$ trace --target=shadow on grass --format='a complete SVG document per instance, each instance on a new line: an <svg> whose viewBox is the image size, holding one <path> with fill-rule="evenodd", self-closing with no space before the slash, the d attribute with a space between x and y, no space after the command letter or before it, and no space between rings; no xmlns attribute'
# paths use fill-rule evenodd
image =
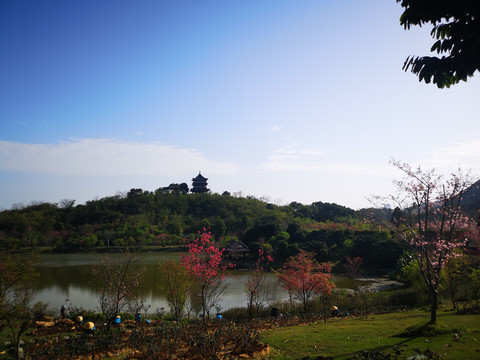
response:
<svg viewBox="0 0 480 360"><path fill-rule="evenodd" d="M408 347L408 343L414 338L402 341L401 341L396 344L381 346L374 348L366 349L348 354L344 359L355 360L395 360L399 359L418 360L441 360L441 355L429 349L422 350L418 348L412 348ZM321 357L317 358L307 358L306 359L325 359ZM333 358L324 358L327 359L335 359Z"/></svg>
<svg viewBox="0 0 480 360"><path fill-rule="evenodd" d="M440 335L457 332L461 329L453 328L447 325L439 324L432 324L428 322L427 323L413 326L409 327L404 331L398 334L394 335L394 337L408 338L421 337L434 337Z"/></svg>
<svg viewBox="0 0 480 360"><path fill-rule="evenodd" d="M380 346L373 348L365 349L360 351L356 351L345 355L345 359L351 359L362 360L366 359L371 360L386 360L397 359L399 355L408 349L406 344L411 340L405 340L397 343L398 344Z"/></svg>
<svg viewBox="0 0 480 360"><path fill-rule="evenodd" d="M393 337L399 338L398 343L370 348L348 354L345 358L347 359L366 360L390 360L402 358L409 353L412 355L406 358L410 359L441 359L440 355L427 348L426 350L421 350L417 348L409 347L410 342L419 337L433 337L451 333L455 333L461 331L457 328L453 328L453 327L441 324L432 324L430 322L409 327L400 333L393 335Z"/></svg>

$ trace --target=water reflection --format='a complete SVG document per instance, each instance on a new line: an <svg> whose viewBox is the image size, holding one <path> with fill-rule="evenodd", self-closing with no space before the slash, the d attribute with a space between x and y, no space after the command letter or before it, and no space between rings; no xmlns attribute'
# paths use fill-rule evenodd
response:
<svg viewBox="0 0 480 360"><path fill-rule="evenodd" d="M68 297L72 306L81 307L86 309L99 310L98 299L93 281L92 268L105 254L63 254L61 255L43 255L35 270L41 275L35 282L34 286L37 292L36 301L48 302L53 309L59 309ZM164 296L158 285L160 278L158 267L160 261L170 258L179 258L179 254L167 253L140 254L142 263L147 268L141 288L141 296L146 305L151 305L151 312L160 307L168 308ZM226 292L220 303L223 309L246 306L246 300L244 292L244 286L247 276L245 272L236 271L233 276L226 279L228 287ZM289 295L282 289L277 286L275 299L286 299ZM334 280L338 287L348 287L344 278L334 276ZM267 279L273 285L276 279L272 274L268 274Z"/></svg>

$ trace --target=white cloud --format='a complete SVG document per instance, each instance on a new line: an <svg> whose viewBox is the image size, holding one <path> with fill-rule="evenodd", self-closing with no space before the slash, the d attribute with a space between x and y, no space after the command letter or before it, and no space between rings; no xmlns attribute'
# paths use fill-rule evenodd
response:
<svg viewBox="0 0 480 360"><path fill-rule="evenodd" d="M300 148L295 144L291 144L280 148L274 151L267 161L260 166L261 169L268 172L309 172L334 174L357 175L367 175L384 174L389 165L385 164L380 164L328 162L325 158L326 152L313 149Z"/></svg>
<svg viewBox="0 0 480 360"><path fill-rule="evenodd" d="M472 139L466 140L448 145L435 150L429 153L427 158L422 163L422 168L434 168L441 172L450 173L456 171L459 167L465 170L471 169L474 174L480 175L480 133L476 133Z"/></svg>
<svg viewBox="0 0 480 360"><path fill-rule="evenodd" d="M277 160L273 160L262 164L261 168L266 171L273 172L287 171L288 172L312 172L333 174L356 175L369 175L374 176L378 174L383 174L388 167L387 165L375 164L344 163L336 163L320 162L316 163L310 162L297 162L293 163Z"/></svg>
<svg viewBox="0 0 480 360"><path fill-rule="evenodd" d="M38 173L58 175L143 175L166 176L179 176L192 173L192 171L204 170L211 174L234 174L240 171L239 165L229 162L219 162L205 158L200 152L194 149L187 149L155 143L130 142L113 139L73 139L69 141L62 141L57 144L28 144L4 141L0 141L0 170L9 171Z"/></svg>

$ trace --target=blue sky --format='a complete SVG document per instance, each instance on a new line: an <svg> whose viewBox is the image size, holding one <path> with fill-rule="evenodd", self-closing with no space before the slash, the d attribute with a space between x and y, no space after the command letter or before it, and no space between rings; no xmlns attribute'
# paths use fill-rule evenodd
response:
<svg viewBox="0 0 480 360"><path fill-rule="evenodd" d="M243 193L283 205L295 200L306 205L316 201L333 202L356 209L370 205L365 197L392 193L392 180L402 175L387 163L392 158L448 174L460 167L480 175L480 74L447 90L417 82L416 76L401 69L407 55L428 55L432 40L427 27L406 31L398 24L402 9L394 0L236 1L123 1L99 1L25 0L0 1L0 210L19 203L73 199L78 203L126 192L133 187L151 191L173 183L188 183L201 171L213 192Z"/></svg>

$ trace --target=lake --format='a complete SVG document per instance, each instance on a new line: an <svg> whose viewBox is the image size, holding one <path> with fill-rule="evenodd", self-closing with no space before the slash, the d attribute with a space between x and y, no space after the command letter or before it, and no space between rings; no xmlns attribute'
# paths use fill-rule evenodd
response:
<svg viewBox="0 0 480 360"><path fill-rule="evenodd" d="M106 254L50 254L42 255L39 263L35 267L40 276L35 282L34 286L36 293L35 301L49 303L52 309L59 309L69 298L69 305L99 311L98 296L94 289L92 270L93 265L97 264ZM158 268L159 262L169 258L179 259L181 255L174 253L151 253L139 254L142 263L146 269L141 289L141 297L146 305L151 305L149 312L154 312L156 308L164 308L168 311L165 295L158 286L160 279ZM244 286L249 272L234 270L232 276L227 277L225 281L228 286L225 294L220 303L224 310L236 307L246 307L246 301ZM288 293L277 285L275 293L275 300L288 299ZM343 277L333 275L333 281L340 287L349 287L348 280ZM267 274L267 281L272 285L277 282L274 274Z"/></svg>

